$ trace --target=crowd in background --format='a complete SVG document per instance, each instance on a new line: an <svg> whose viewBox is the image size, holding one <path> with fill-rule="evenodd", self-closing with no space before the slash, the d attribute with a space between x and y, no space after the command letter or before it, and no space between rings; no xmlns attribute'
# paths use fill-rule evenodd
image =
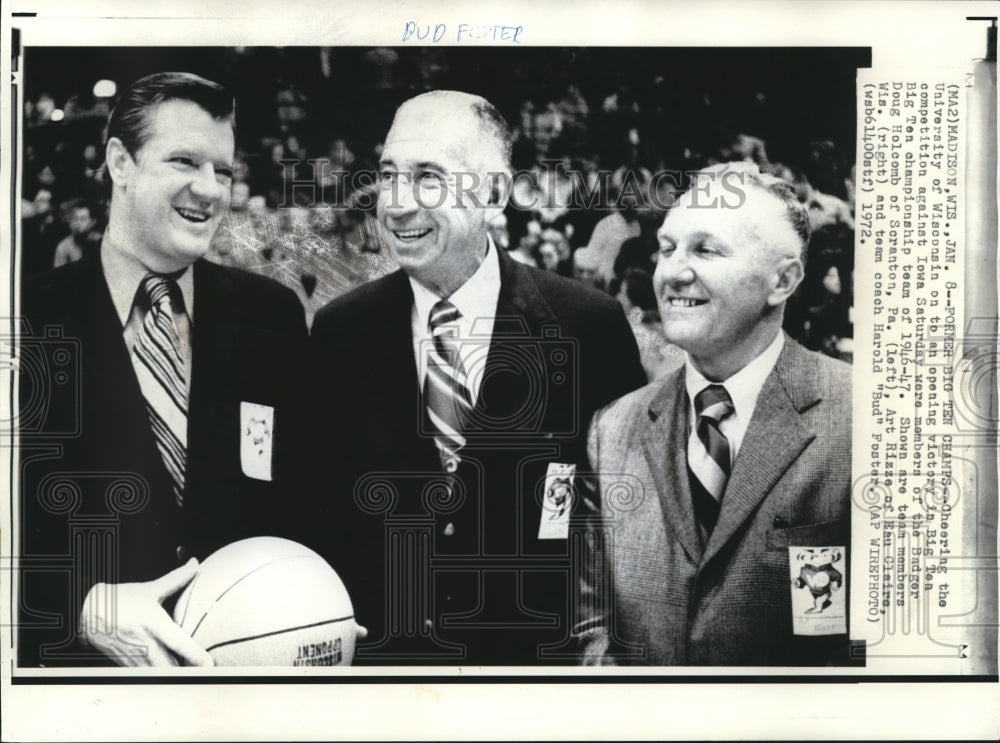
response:
<svg viewBox="0 0 1000 743"><path fill-rule="evenodd" d="M441 49L230 49L224 56L237 98L237 153L230 210L215 238L209 259L271 276L297 292L309 318L330 299L395 268L374 220L373 178L377 170L380 142L396 104L417 91L434 88L468 88L460 74L471 64L479 64L476 90L498 104L514 131L513 167L517 173L510 206L491 228L495 243L517 260L591 284L620 299L636 334L651 379L680 364L683 355L663 340L652 283L658 251L656 232L673 197L689 185L684 175L716 162L746 160L793 183L813 226L805 281L786 311L785 329L805 346L839 358L851 359L854 173L852 128L835 131L843 140L835 142L814 119L789 120L790 105L740 79L723 91L685 75L683 82L655 64L605 74L586 74L602 60L561 50L534 51L523 63L501 71ZM103 175L103 126L114 97L97 95L86 85L48 89L39 81L25 100L21 219L22 274L27 276L75 261L99 247L110 191Z"/></svg>

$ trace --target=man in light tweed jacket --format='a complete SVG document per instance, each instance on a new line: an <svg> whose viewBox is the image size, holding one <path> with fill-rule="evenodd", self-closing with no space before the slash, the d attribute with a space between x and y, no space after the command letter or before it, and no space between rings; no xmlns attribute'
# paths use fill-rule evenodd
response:
<svg viewBox="0 0 1000 743"><path fill-rule="evenodd" d="M809 224L789 185L742 162L713 168L682 196L659 230L660 255L654 281L667 339L687 351L686 366L598 411L590 427L589 453L596 484L589 505L601 510L586 534L577 629L584 664L719 665L818 665L848 661L846 581L820 586L797 581L799 555L828 555L842 576L848 576L849 512L851 429L850 366L804 349L781 331L784 305L803 279ZM808 570L809 581L820 582L830 571ZM828 594L815 602L807 588Z"/></svg>

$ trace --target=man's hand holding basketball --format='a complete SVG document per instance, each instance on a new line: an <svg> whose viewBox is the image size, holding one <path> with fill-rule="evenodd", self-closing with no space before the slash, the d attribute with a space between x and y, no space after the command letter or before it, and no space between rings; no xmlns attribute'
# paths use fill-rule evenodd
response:
<svg viewBox="0 0 1000 743"><path fill-rule="evenodd" d="M214 666L211 656L171 619L161 605L164 600L183 589L198 573L198 561L193 558L184 565L153 581L110 585L103 583L96 584L89 592L83 604L81 628L86 641L118 664L124 666L174 666L179 665Z"/></svg>

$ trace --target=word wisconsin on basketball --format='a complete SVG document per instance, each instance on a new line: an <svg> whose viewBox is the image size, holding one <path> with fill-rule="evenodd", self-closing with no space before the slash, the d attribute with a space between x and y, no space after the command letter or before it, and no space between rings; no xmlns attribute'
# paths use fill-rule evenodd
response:
<svg viewBox="0 0 1000 743"><path fill-rule="evenodd" d="M342 646L340 637L333 640L302 645L298 647L298 655L292 666L336 666L342 662Z"/></svg>

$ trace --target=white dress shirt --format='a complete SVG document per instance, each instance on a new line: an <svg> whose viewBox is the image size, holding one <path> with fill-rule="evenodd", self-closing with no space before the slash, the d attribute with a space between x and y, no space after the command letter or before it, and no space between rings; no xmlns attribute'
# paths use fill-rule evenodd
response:
<svg viewBox="0 0 1000 743"><path fill-rule="evenodd" d="M466 372L473 404L477 401L483 378L493 330L500 289L500 263L494 243L489 239L486 257L471 277L449 297L445 298L459 310L460 316L454 323L458 328L459 355ZM411 320L412 333L419 385L423 390L428 352L433 342L428 323L431 310L441 298L410 277L414 298Z"/></svg>
<svg viewBox="0 0 1000 743"><path fill-rule="evenodd" d="M145 318L146 311L135 300L141 281L150 271L131 255L113 243L106 233L103 240L100 254L104 276L123 329L123 340L135 364L133 350L137 334ZM191 337L192 333L194 296L193 285L193 270L189 267L176 281L183 297L185 306L182 311L173 306L174 322L180 342L180 350L185 364L185 383L190 390L192 359Z"/></svg>
<svg viewBox="0 0 1000 743"><path fill-rule="evenodd" d="M713 384L722 384L730 395L735 409L733 414L722 420L719 427L729 442L731 463L735 461L750 423L759 395L769 375L775 366L784 345L784 333L779 330L775 338L759 356L723 382L713 382L705 378L693 365L689 356L685 363L685 383L689 401L689 418L688 461L690 467L696 474L713 465L706 449L698 437L694 399L701 390Z"/></svg>

